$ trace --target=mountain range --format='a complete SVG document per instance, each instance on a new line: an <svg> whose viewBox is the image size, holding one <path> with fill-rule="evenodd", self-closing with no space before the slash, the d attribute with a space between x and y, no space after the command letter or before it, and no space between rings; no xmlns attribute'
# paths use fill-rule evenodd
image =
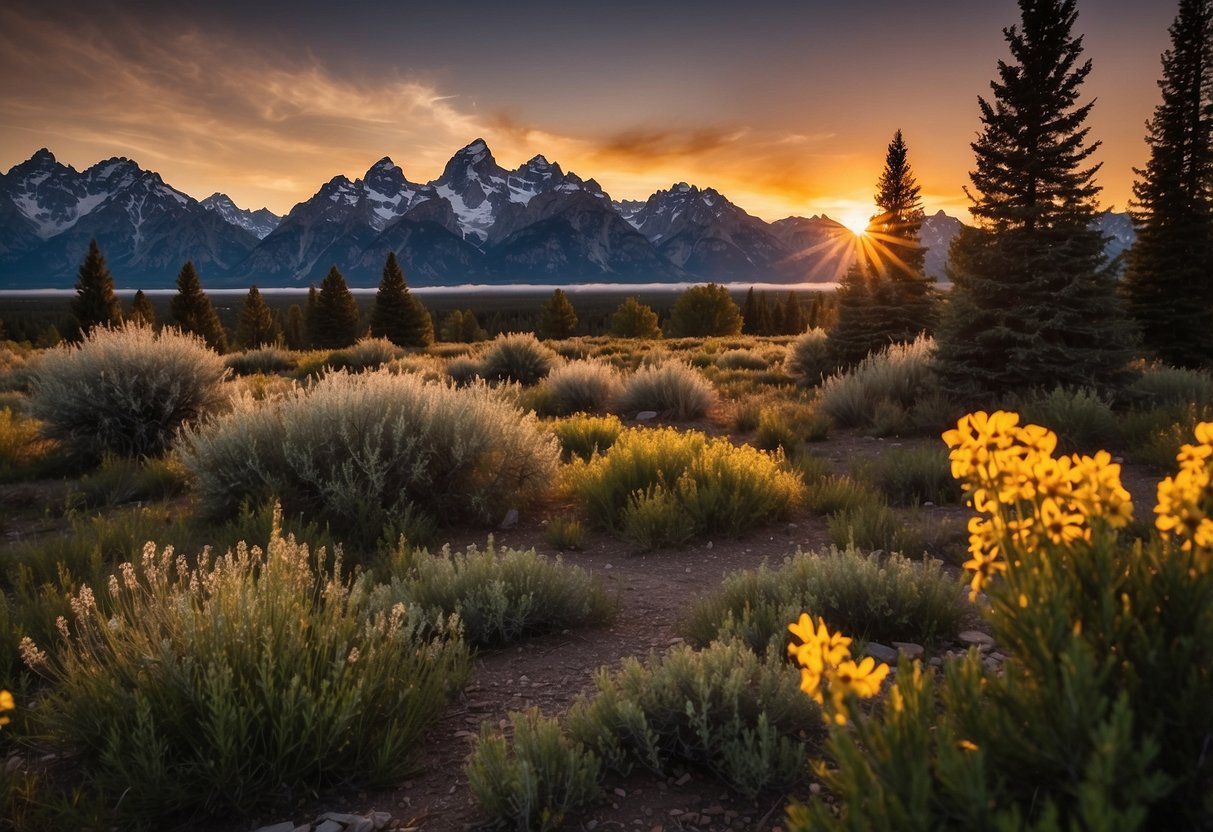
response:
<svg viewBox="0 0 1213 832"><path fill-rule="evenodd" d="M855 258L855 238L844 226L826 216L792 217L769 223L749 214L716 190L678 183L643 200L613 200L594 179L584 179L539 154L511 171L498 164L484 140L477 139L454 154L436 180L416 184L387 156L354 181L338 174L282 218L265 209L250 212L219 192L200 201L166 184L159 175L122 156L104 160L81 172L62 164L45 148L0 176L0 288L70 288L91 238L98 241L121 288L171 287L182 263L191 259L209 287L300 287L319 282L335 263L352 286L376 286L388 252L395 252L412 286L476 283L650 283L700 281L794 283L835 281ZM948 246L962 223L942 212L925 217L920 239L927 248L927 273L943 279ZM1100 217L1113 255L1131 245L1133 229L1126 214L1105 214Z"/></svg>

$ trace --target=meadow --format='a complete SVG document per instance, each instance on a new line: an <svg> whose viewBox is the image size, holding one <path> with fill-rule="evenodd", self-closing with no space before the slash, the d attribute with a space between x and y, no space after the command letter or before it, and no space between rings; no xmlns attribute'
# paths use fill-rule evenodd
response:
<svg viewBox="0 0 1213 832"><path fill-rule="evenodd" d="M977 407L948 397L933 374L930 338L892 347L844 370L822 358L820 329L798 335L636 339L591 335L542 342L527 333L408 350L369 337L341 350L262 349L219 355L175 329L97 329L81 345L42 349L11 341L0 346L0 682L14 697L0 736L0 825L15 829L120 828L244 829L316 822L327 810L362 817L376 828L451 830L488 822L503 828L783 829L874 828L874 816L903 829L946 815L958 829L1017 823L1025 794L1040 795L1042 829L1062 815L1097 829L1146 818L1197 828L1209 819L1209 762L1199 743L1209 723L1210 565L1200 517L1213 433L1213 376L1144 364L1117 401L1085 389L1038 390L993 404L1011 416L962 418ZM942 775L928 802L918 770L927 758ZM515 297L489 305L507 318Z"/></svg>

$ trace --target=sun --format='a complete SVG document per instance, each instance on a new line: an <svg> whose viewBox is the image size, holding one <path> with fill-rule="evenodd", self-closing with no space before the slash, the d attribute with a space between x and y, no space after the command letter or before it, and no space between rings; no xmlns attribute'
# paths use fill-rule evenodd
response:
<svg viewBox="0 0 1213 832"><path fill-rule="evenodd" d="M871 222L871 218L868 213L861 210L854 210L847 212L840 217L839 222L856 236L865 236Z"/></svg>

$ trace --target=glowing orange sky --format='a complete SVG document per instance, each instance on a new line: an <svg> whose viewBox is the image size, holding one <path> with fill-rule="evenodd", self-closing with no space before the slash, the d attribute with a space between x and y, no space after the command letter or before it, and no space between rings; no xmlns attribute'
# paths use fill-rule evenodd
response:
<svg viewBox="0 0 1213 832"><path fill-rule="evenodd" d="M150 3L136 15L126 6L51 2L0 11L0 170L6 170L44 145L78 170L113 155L127 155L198 199L222 189L242 206L284 213L334 175L360 176L376 159L389 154L414 182L435 178L452 152L478 136L486 139L500 163L511 168L538 152L599 183L615 198L641 198L678 180L716 188L740 206L765 219L825 213L839 218L868 206L893 130L903 129L927 208L962 215L978 120L977 95L987 95L997 60L1008 56L1000 28L1018 19L1012 0L923 0L906 16L907 4L881 0L841 3L671 1L663 4L477 3L354 4L214 2L186 17L177 5ZM1174 3L1085 0L1078 23L1095 68L1083 92L1097 101L1090 123L1092 138L1100 139L1102 206L1124 210L1134 174L1147 158L1143 126L1157 102L1157 81Z"/></svg>

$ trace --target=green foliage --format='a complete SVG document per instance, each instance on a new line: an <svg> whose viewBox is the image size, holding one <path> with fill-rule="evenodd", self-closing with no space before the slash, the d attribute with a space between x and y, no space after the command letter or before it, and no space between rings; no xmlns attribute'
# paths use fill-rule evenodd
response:
<svg viewBox="0 0 1213 832"><path fill-rule="evenodd" d="M672 308L667 326L667 335L674 338L687 337L723 336L740 334L742 327L741 312L724 287L714 283L689 288L679 295Z"/></svg>
<svg viewBox="0 0 1213 832"><path fill-rule="evenodd" d="M440 330L442 340L446 342L475 342L484 340L488 337L486 331L481 327L473 310L468 309L464 310L453 310L443 319Z"/></svg>
<svg viewBox="0 0 1213 832"><path fill-rule="evenodd" d="M1206 0L1181 0L1175 21L1170 28L1171 48L1163 54L1162 100L1147 125L1150 157L1134 186L1136 241L1128 253L1123 288L1130 312L1140 328L1145 348L1169 363L1187 367L1208 366L1213 352L1213 179L1213 9Z"/></svg>
<svg viewBox="0 0 1213 832"><path fill-rule="evenodd" d="M883 496L868 485L848 477L825 476L809 486L806 501L809 508L816 513L829 515L840 511L853 509L866 503L883 502Z"/></svg>
<svg viewBox="0 0 1213 832"><path fill-rule="evenodd" d="M789 639L787 625L804 612L824 618L831 629L865 641L930 643L950 640L974 616L957 579L944 571L939 561L914 561L896 554L883 557L848 547L808 553L799 550L774 570L765 566L728 574L719 588L695 601L679 629L692 645L705 645L718 640L738 638L758 652L782 649Z"/></svg>
<svg viewBox="0 0 1213 832"><path fill-rule="evenodd" d="M403 272L398 263L394 252L389 252L385 265L382 278L370 312L370 333L372 337L383 338L400 347L409 348L425 348L434 342L433 320L421 301L409 293Z"/></svg>
<svg viewBox="0 0 1213 832"><path fill-rule="evenodd" d="M1144 400L1147 405L1166 407L1196 405L1200 407L1213 407L1213 376L1207 371L1155 365L1146 368L1134 381L1128 391L1130 396Z"/></svg>
<svg viewBox="0 0 1213 832"><path fill-rule="evenodd" d="M457 614L466 641L473 646L500 646L534 635L605 622L614 616L614 608L603 589L582 569L537 554L534 550L494 549L491 538L484 551L472 546L463 553L452 553L448 546L434 556L423 550L410 553L407 573L376 593L376 604L386 610L398 602L423 611L428 620L443 620Z"/></svg>
<svg viewBox="0 0 1213 832"><path fill-rule="evenodd" d="M131 502L158 501L178 496L187 490L184 472L178 462L170 458L135 460L106 454L99 466L80 480L72 495L86 507L113 506Z"/></svg>
<svg viewBox="0 0 1213 832"><path fill-rule="evenodd" d="M412 766L410 751L467 675L467 650L445 621L424 621L401 606L369 615L367 578L344 578L338 560L328 568L323 551L316 554L275 531L266 552L242 544L213 560L203 554L196 568L149 543L140 561L120 567L121 578L111 580L104 614L87 586L72 598L72 626L35 666L51 685L38 711L42 729L73 754L118 817L147 822L184 810L211 812L252 807L270 800L352 781L370 784L392 782ZM375 742L350 742L350 737L373 737Z"/></svg>
<svg viewBox="0 0 1213 832"><path fill-rule="evenodd" d="M562 416L580 412L589 413L601 413L609 410L622 388L619 373L610 365L597 360L579 360L566 363L553 369L544 382L545 398L544 415Z"/></svg>
<svg viewBox="0 0 1213 832"><path fill-rule="evenodd" d="M961 488L952 476L946 450L933 446L929 447L889 448L878 456L855 466L855 476L876 486L894 505L908 506L929 502L939 505L958 503L961 497Z"/></svg>
<svg viewBox="0 0 1213 832"><path fill-rule="evenodd" d="M1108 402L1096 391L1090 388L1076 388L1070 389L1059 387L1044 395L1039 395L1025 399L1020 411L1028 422L1045 426L1058 434L1059 450L1067 452L1092 452L1117 438L1118 428L1117 418Z"/></svg>
<svg viewBox="0 0 1213 832"><path fill-rule="evenodd" d="M831 376L822 384L818 399L820 410L840 425L847 427L874 427L882 417L888 422L881 434L909 428L913 425L912 411L919 400L927 398L935 392L931 360L935 344L930 338L920 337L910 344L890 346L887 350L870 356L848 371Z"/></svg>
<svg viewBox="0 0 1213 832"><path fill-rule="evenodd" d="M865 501L830 514L827 519L827 526L832 544L839 547L856 547L863 550L873 551L877 550L919 554L923 551L923 543L916 531L902 522L882 498L877 501Z"/></svg>
<svg viewBox="0 0 1213 832"><path fill-rule="evenodd" d="M549 374L558 361L558 356L549 348L538 341L533 334L526 333L501 334L486 348L481 361L481 376L490 381L514 381L526 386L536 384Z"/></svg>
<svg viewBox="0 0 1213 832"><path fill-rule="evenodd" d="M735 535L751 527L786 515L803 498L804 488L798 477L785 468L781 454L767 454L747 446L735 446L725 438L709 438L699 432L666 428L624 430L608 451L586 462L574 461L567 474L571 489L587 506L591 521L646 546L675 544L692 535L713 532Z"/></svg>
<svg viewBox="0 0 1213 832"><path fill-rule="evenodd" d="M612 415L596 416L581 414L553 421L548 426L558 439L562 450L562 458L566 463L575 457L588 461L595 453L605 453L622 433L623 427L618 417Z"/></svg>
<svg viewBox="0 0 1213 832"><path fill-rule="evenodd" d="M481 362L469 356L455 356L447 361L444 368L446 374L457 386L466 386L481 377Z"/></svg>
<svg viewBox="0 0 1213 832"><path fill-rule="evenodd" d="M600 796L601 763L595 755L564 736L556 719L542 716L536 708L523 712L511 712L512 743L485 723L465 770L471 790L496 826L523 832L546 832L564 827L567 813L575 812L596 800Z"/></svg>
<svg viewBox="0 0 1213 832"><path fill-rule="evenodd" d="M235 375L242 376L259 374L270 375L291 373L296 367L296 358L292 353L274 346L266 346L257 349L228 354L225 358L225 364Z"/></svg>
<svg viewBox="0 0 1213 832"><path fill-rule="evenodd" d="M128 457L152 456L163 453L181 427L191 425L218 408L225 400L221 384L226 372L222 359L205 345L199 337L167 329L158 333L145 326L127 325L117 329L95 329L81 344L50 350L42 356L32 382L30 413L41 421L43 434L60 442L77 460L95 463L105 452Z"/></svg>
<svg viewBox="0 0 1213 832"><path fill-rule="evenodd" d="M540 339L549 340L556 340L570 338L575 335L578 321L575 311L565 292L558 288L553 291L552 296L541 306L536 333Z"/></svg>
<svg viewBox="0 0 1213 832"><path fill-rule="evenodd" d="M764 450L781 448L786 452L791 452L803 443L822 441L827 437L831 427L831 420L818 412L815 406L790 402L776 406L768 406L762 409L757 422L754 446Z"/></svg>
<svg viewBox="0 0 1213 832"><path fill-rule="evenodd" d="M784 370L803 386L810 387L819 385L827 375L835 371L838 367L837 363L833 360L826 331L820 328L811 328L802 333L787 347L784 362Z"/></svg>
<svg viewBox="0 0 1213 832"><path fill-rule="evenodd" d="M623 388L615 405L615 410L622 414L634 415L639 412L651 410L666 418L681 421L702 418L715 403L717 398L712 387L701 374L687 365L674 361L666 361L659 364L641 367L625 379Z"/></svg>
<svg viewBox="0 0 1213 832"><path fill-rule="evenodd" d="M226 333L209 299L203 289L198 275L192 261L187 261L183 266L177 278L177 294L171 299L170 308L173 321L183 332L198 335L212 349L222 354L227 348Z"/></svg>
<svg viewBox="0 0 1213 832"><path fill-rule="evenodd" d="M352 346L358 338L359 310L355 300L339 270L333 265L324 279L316 296L314 307L310 312L308 325L311 347L319 349L340 349Z"/></svg>
<svg viewBox="0 0 1213 832"><path fill-rule="evenodd" d="M40 422L36 420L15 412L10 407L0 408L0 482L7 482L21 479L34 478L41 473L53 448L53 444L42 437Z"/></svg>
<svg viewBox="0 0 1213 832"><path fill-rule="evenodd" d="M721 353L716 359L715 366L725 370L765 370L770 366L770 362L760 354L755 351L747 349L733 349Z"/></svg>
<svg viewBox="0 0 1213 832"><path fill-rule="evenodd" d="M387 338L362 338L348 348L333 352L326 361L327 366L335 370L345 369L354 372L359 372L376 370L402 357L402 349Z"/></svg>
<svg viewBox="0 0 1213 832"><path fill-rule="evenodd" d="M239 320L235 336L235 343L238 348L245 350L256 349L274 344L283 336L275 320L272 312L257 288L254 284L249 290L241 308Z"/></svg>
<svg viewBox="0 0 1213 832"><path fill-rule="evenodd" d="M1077 105L1081 87L1092 66L1082 59L1082 38L1074 36L1075 0L1051 0L1021 5L1022 23L1003 30L1012 58L999 64L999 80L992 82L993 100L979 99L983 129L973 145L977 167L970 175L976 193L971 211L981 225L963 228L952 244L948 271L954 284L938 332L937 364L944 390L963 396L991 397L1008 391L1085 385L1108 391L1123 384L1134 338L1116 291L1116 276L1105 260L1103 235L1092 226L1099 188L1094 179L1098 166L1088 164L1099 142L1088 142L1086 121L1093 103Z"/></svg>
<svg viewBox="0 0 1213 832"><path fill-rule="evenodd" d="M71 304L71 311L82 336L99 326L105 327L118 325L122 319L122 310L114 291L114 280L94 238L89 245L89 251L80 267L75 287L76 295Z"/></svg>
<svg viewBox="0 0 1213 832"><path fill-rule="evenodd" d="M335 372L308 387L297 387L279 399L260 403L245 399L236 402L232 411L182 438L182 460L195 479L195 490L204 511L216 516L232 512L246 499L259 503L278 496L288 511L327 521L343 531L378 538L383 527L415 518L418 513L448 523L498 520L510 508L521 507L548 488L557 466L557 442L540 428L534 415L524 415L493 390L480 384L458 389L409 374Z"/></svg>
<svg viewBox="0 0 1213 832"><path fill-rule="evenodd" d="M136 291L133 299L131 313L128 319L133 323L154 326L156 322L156 315L154 307L142 289Z"/></svg>
<svg viewBox="0 0 1213 832"><path fill-rule="evenodd" d="M567 729L572 738L597 755L607 768L625 774L637 765L667 775L675 764L689 763L706 768L728 786L750 799L765 790L786 789L804 780L808 773L805 737L816 738L821 733L822 717L816 705L800 692L798 675L774 649L761 657L739 642L715 643L700 652L681 644L660 657L651 656L646 663L628 657L614 675L601 668L596 677L595 696L576 699L568 714Z"/></svg>
<svg viewBox="0 0 1213 832"><path fill-rule="evenodd" d="M561 515L551 518L546 523L544 529L544 538L548 544L562 550L573 550L581 548L584 533L580 520L574 517Z"/></svg>
<svg viewBox="0 0 1213 832"><path fill-rule="evenodd" d="M660 338L662 334L658 322L657 316L651 307L640 303L637 297L628 297L613 313L610 320L609 332L613 337L651 339Z"/></svg>

